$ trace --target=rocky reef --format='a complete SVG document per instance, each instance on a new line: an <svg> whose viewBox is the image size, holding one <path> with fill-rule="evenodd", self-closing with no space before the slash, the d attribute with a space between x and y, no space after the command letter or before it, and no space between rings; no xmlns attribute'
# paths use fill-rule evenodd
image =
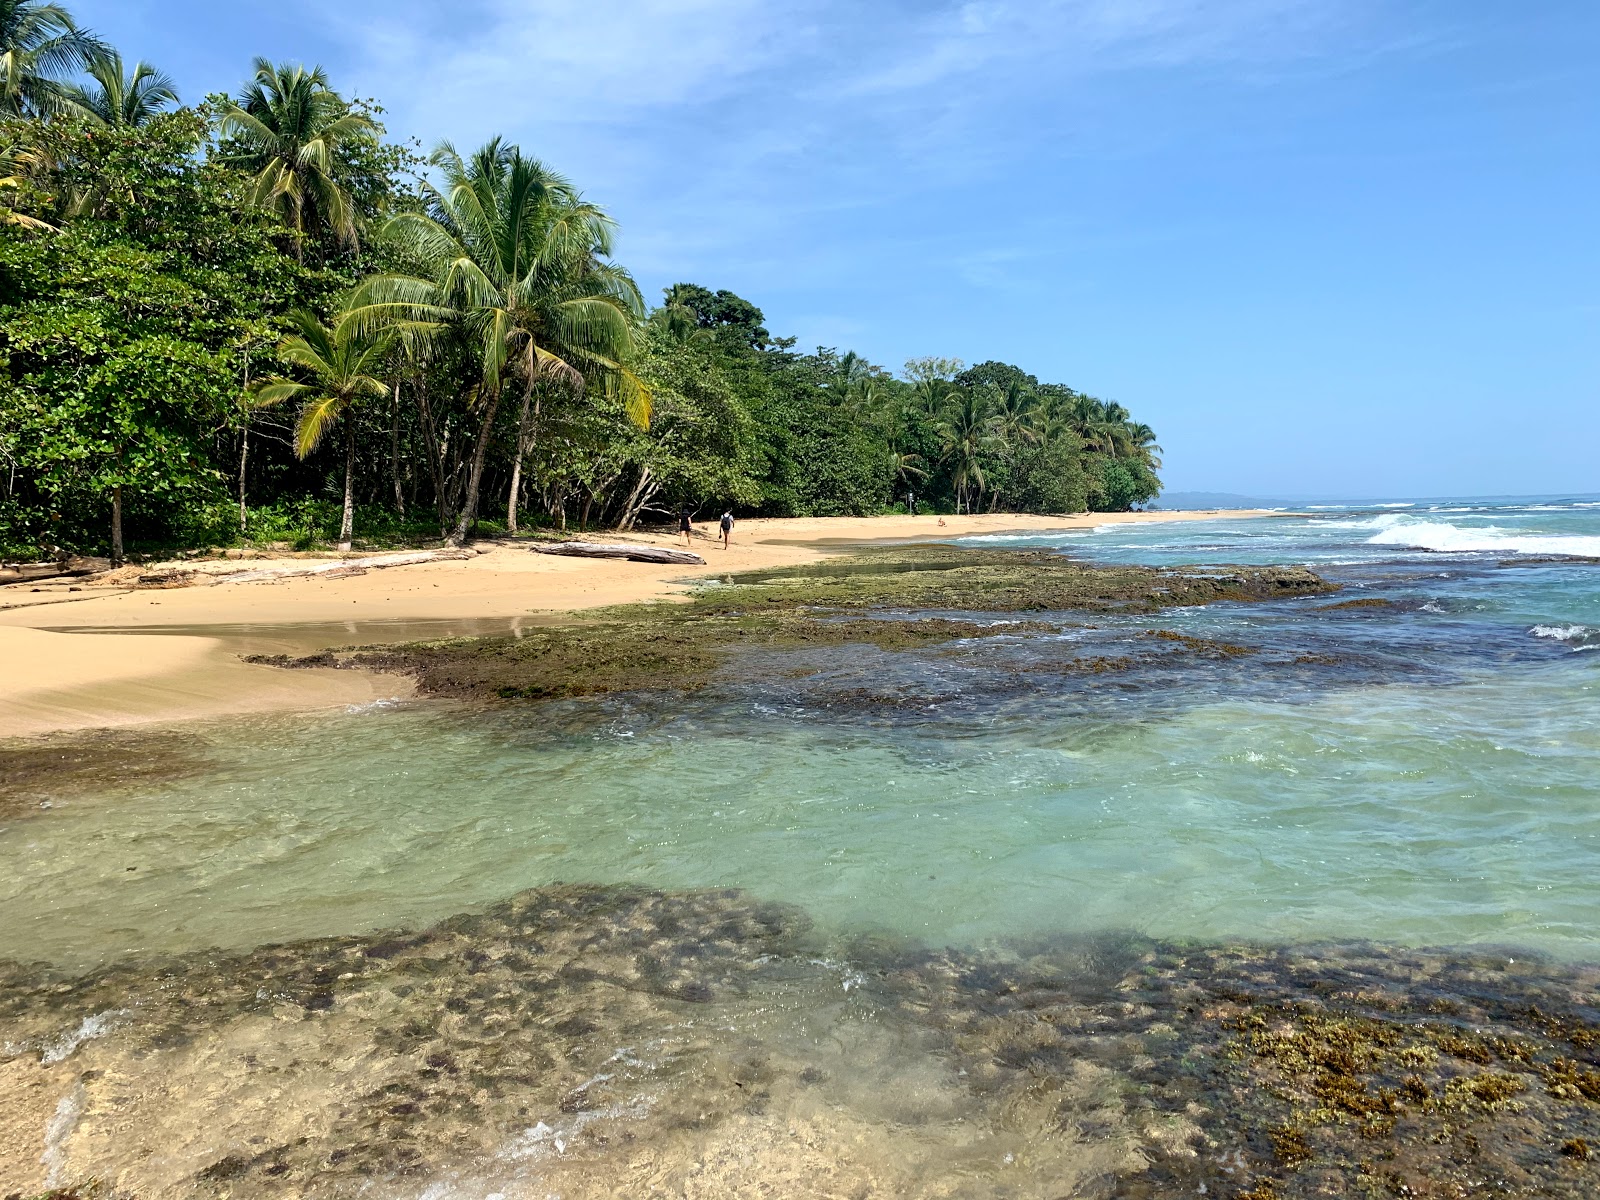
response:
<svg viewBox="0 0 1600 1200"><path fill-rule="evenodd" d="M468 699L531 699L704 686L731 652L741 649L796 649L861 644L886 649L906 649L1021 632L1029 627L956 617L949 614L1082 613L1153 613L1169 607L1314 596L1336 591L1337 586L1300 567L1225 567L1173 570L1136 566L1096 566L1044 552L970 550L935 545L829 560L812 566L741 576L701 589L685 603L640 605L589 614L566 625L528 631L517 637L470 638L393 647L360 648L295 659L280 656L251 660L285 666L343 666L409 672L427 694Z"/></svg>
<svg viewBox="0 0 1600 1200"><path fill-rule="evenodd" d="M1600 1135L1600 972L1500 954L1346 946L1181 945L1116 934L968 950L928 949L896 940L825 938L799 910L728 890L675 893L623 887L559 886L531 891L428 928L119 964L76 979L17 963L0 970L0 1196L94 1185L105 1198L162 1196L547 1195L1082 1197L1103 1200L1205 1195L1255 1200L1323 1197L1591 1197Z"/></svg>

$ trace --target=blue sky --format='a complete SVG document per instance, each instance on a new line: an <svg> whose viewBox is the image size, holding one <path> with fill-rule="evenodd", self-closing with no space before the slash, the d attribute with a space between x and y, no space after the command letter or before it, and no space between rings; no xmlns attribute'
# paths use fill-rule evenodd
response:
<svg viewBox="0 0 1600 1200"><path fill-rule="evenodd" d="M857 351L890 368L923 353L999 359L1125 404L1162 435L1169 486L1277 496L1600 492L1600 5L1591 0L998 0L962 3L820 0L456 0L273 0L70 0L69 8L125 51L174 73L187 98L240 86L254 54L325 64L339 89L379 98L393 134L469 146L502 132L568 174L621 221L620 255L652 299L678 279L732 289L763 307L773 331Z"/></svg>

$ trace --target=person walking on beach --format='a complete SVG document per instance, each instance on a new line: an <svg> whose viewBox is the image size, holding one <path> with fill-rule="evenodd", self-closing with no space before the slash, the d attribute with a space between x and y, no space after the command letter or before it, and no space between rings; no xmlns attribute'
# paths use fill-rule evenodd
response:
<svg viewBox="0 0 1600 1200"><path fill-rule="evenodd" d="M725 549L729 548L731 540L731 533L734 523L734 519L730 510L724 512L721 517L719 523L722 541Z"/></svg>
<svg viewBox="0 0 1600 1200"><path fill-rule="evenodd" d="M692 528L691 513L686 509L679 512L679 532L683 537L686 548L691 544Z"/></svg>

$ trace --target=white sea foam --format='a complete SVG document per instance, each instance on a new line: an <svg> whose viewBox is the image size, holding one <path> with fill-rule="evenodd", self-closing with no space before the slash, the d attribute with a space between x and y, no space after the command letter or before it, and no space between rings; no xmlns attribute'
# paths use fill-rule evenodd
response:
<svg viewBox="0 0 1600 1200"><path fill-rule="evenodd" d="M383 711L400 707L405 702L399 697L377 699L367 702L348 705L345 710L348 714L355 715Z"/></svg>
<svg viewBox="0 0 1600 1200"><path fill-rule="evenodd" d="M103 1036L111 1030L117 1018L127 1015L127 1010L109 1010L86 1017L75 1029L62 1035L42 1048L41 1061L46 1064L58 1062L70 1056L83 1042Z"/></svg>
<svg viewBox="0 0 1600 1200"><path fill-rule="evenodd" d="M1529 632L1536 637L1560 641L1569 645L1575 651L1595 650L1600 649L1600 629L1577 624L1562 626L1535 625Z"/></svg>
<svg viewBox="0 0 1600 1200"><path fill-rule="evenodd" d="M1442 552L1466 553L1479 552L1521 554L1562 555L1592 557L1600 556L1600 536L1549 535L1510 530L1495 526L1465 528L1445 522L1399 520L1383 525L1371 526L1377 530L1366 544L1417 548Z"/></svg>
<svg viewBox="0 0 1600 1200"><path fill-rule="evenodd" d="M75 1130L83 1110L84 1096L83 1083L75 1084L72 1091L60 1099L55 1112L46 1125L44 1150L39 1160L46 1169L45 1185L55 1189L67 1183L66 1141Z"/></svg>

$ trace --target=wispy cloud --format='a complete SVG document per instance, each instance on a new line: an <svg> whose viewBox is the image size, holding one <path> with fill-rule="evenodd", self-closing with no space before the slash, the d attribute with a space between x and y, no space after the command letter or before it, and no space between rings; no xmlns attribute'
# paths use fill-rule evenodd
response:
<svg viewBox="0 0 1600 1200"><path fill-rule="evenodd" d="M1109 73L1248 69L1314 58L1362 0L976 0L932 4L917 0L613 0L605 5L529 0L471 0L449 8L421 0L358 0L337 18L358 90L386 98L394 131L466 144L502 132L568 173L623 220L627 257L643 275L694 273L706 261L725 274L817 282L847 268L848 254L816 231L885 247L926 245L942 236L937 227L903 228L898 214L921 211L930 192L981 194L1023 161L1060 156L1101 116L1092 81ZM996 285L1035 251L998 204L948 252L953 272L970 283ZM813 242L797 257L794 240ZM1108 152L1131 153L1125 139Z"/></svg>

